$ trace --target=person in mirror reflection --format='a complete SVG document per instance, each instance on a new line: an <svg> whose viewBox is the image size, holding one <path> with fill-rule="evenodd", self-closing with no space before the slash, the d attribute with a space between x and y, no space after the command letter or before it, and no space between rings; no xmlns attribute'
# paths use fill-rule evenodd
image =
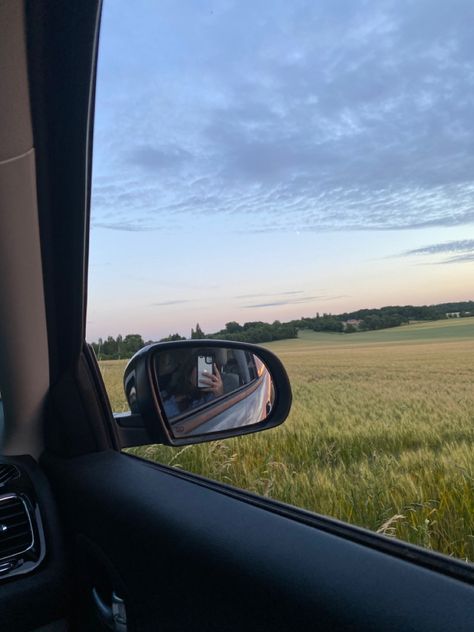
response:
<svg viewBox="0 0 474 632"><path fill-rule="evenodd" d="M207 403L220 396L224 393L224 387L220 370L215 362L212 364L212 372L207 375L204 372L201 377L201 383L206 383L205 387L198 387L197 362L197 354L192 354L180 369L178 369L174 384L165 391L162 388L163 403L166 415L169 419L185 413L192 409Z"/></svg>

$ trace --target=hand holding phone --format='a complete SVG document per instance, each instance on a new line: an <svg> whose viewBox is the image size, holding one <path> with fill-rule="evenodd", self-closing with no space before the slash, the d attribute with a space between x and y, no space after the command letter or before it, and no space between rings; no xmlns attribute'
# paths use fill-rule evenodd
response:
<svg viewBox="0 0 474 632"><path fill-rule="evenodd" d="M216 397L222 395L224 390L221 376L212 356L206 356L198 356L197 363L197 382L198 388L204 392L212 393Z"/></svg>
<svg viewBox="0 0 474 632"><path fill-rule="evenodd" d="M214 364L214 360L213 356L209 355L199 355L197 358L197 387L201 389L205 388L209 388L211 384L211 379L213 374Z"/></svg>

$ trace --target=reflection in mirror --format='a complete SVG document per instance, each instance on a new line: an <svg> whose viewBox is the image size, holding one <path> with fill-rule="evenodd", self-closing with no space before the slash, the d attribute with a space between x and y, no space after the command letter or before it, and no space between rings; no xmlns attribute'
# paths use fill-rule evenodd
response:
<svg viewBox="0 0 474 632"><path fill-rule="evenodd" d="M271 376L265 365L255 354L241 349L212 347L208 349L202 346L195 348L190 347L156 351L154 358L154 365L162 408L166 416L171 432L175 438L207 434L254 424L265 420L272 410L275 396Z"/></svg>

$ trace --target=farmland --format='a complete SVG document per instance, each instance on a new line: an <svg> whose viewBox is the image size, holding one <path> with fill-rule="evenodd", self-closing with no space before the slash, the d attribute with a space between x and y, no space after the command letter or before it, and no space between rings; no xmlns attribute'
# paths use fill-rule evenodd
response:
<svg viewBox="0 0 474 632"><path fill-rule="evenodd" d="M197 473L323 514L328 515L464 559L474 560L474 317L408 325L391 329L345 335L302 331L298 339L267 344L282 360L289 373L294 395L292 413L283 426L260 434L179 449L153 445L132 450L136 454ZM121 381L126 360L100 363L114 410L126 410Z"/></svg>

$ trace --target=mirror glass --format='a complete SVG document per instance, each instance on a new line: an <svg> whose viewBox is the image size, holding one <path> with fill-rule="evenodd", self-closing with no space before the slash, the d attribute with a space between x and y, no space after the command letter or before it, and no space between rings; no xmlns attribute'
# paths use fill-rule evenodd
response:
<svg viewBox="0 0 474 632"><path fill-rule="evenodd" d="M266 419L273 408L275 396L271 376L265 365L258 356L248 351L234 348L205 347L190 347L156 351L154 358L154 365L162 408L174 438L179 438L207 434L255 424Z"/></svg>

